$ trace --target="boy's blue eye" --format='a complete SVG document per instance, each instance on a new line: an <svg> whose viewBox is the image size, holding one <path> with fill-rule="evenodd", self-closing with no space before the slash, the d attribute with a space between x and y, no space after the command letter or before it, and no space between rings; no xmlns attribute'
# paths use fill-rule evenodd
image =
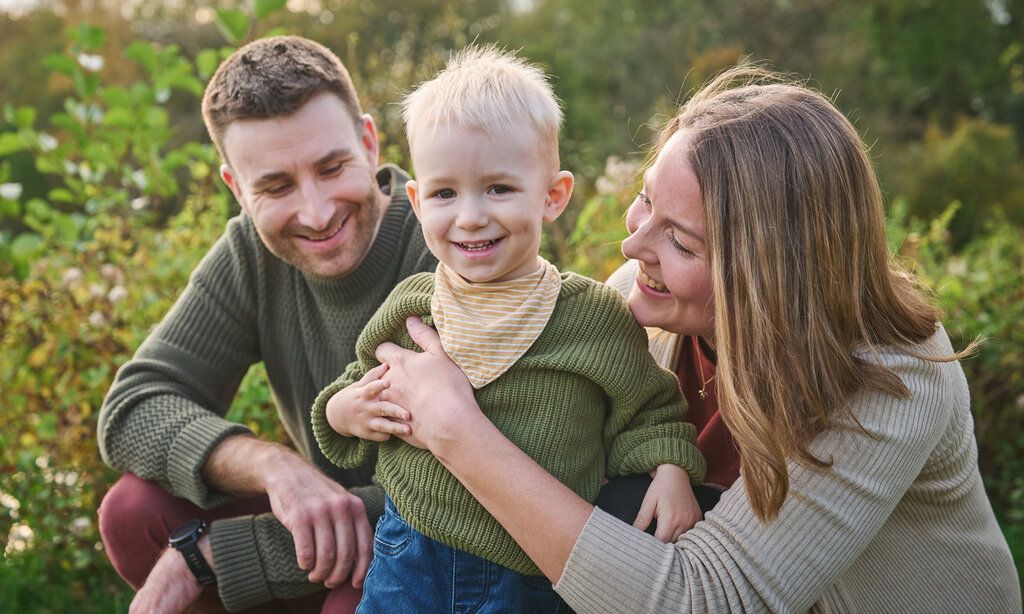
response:
<svg viewBox="0 0 1024 614"><path fill-rule="evenodd" d="M497 195L505 194L510 192L513 190L509 187L504 185L494 185L496 186L491 186L490 191Z"/></svg>
<svg viewBox="0 0 1024 614"><path fill-rule="evenodd" d="M455 197L455 191L447 188L437 191L435 195L439 198L444 199L450 199Z"/></svg>

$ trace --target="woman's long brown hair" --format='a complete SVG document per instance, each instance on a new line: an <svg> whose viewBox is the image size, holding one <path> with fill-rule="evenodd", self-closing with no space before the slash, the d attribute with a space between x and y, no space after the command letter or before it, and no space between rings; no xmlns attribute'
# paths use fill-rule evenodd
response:
<svg viewBox="0 0 1024 614"><path fill-rule="evenodd" d="M877 362L860 358L881 344L907 349L935 334L939 313L909 274L900 270L888 251L884 229L883 199L866 148L851 123L821 94L759 67L738 67L721 74L688 100L663 131L656 152L679 130L685 131L689 163L701 187L715 310L714 343L718 354L717 388L721 414L739 447L746 492L756 514L764 521L776 517L789 491L787 463L790 459L826 470L831 460L814 456L808 449L812 438L831 425L838 412L850 412L848 397L863 387L903 397L910 393L900 378ZM953 356L921 358L953 361L970 350Z"/></svg>

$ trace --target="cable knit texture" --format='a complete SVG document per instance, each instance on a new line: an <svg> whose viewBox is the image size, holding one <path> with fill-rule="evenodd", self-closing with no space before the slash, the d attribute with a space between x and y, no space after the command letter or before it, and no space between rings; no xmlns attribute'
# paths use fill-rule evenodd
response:
<svg viewBox="0 0 1024 614"><path fill-rule="evenodd" d="M889 347L878 356L863 352L862 359L878 361L899 376L911 392L907 400L864 389L850 398L859 425L845 417L815 439L810 452L834 462L826 471L790 463L790 493L776 521L764 525L754 516L744 492L742 475L711 512L674 544L664 544L596 509L577 541L555 590L580 614L610 612L909 612L914 613L1021 612L1021 589L1009 549L994 516L980 479L967 382L959 362L934 363ZM924 355L950 355L953 349L943 328L913 350ZM630 277L631 263L613 277Z"/></svg>
<svg viewBox="0 0 1024 614"><path fill-rule="evenodd" d="M573 273L563 273L560 297L544 331L519 361L496 380L476 391L476 398L486 416L511 440L553 475L589 502L595 499L603 478L650 471L660 464L673 463L685 468L696 482L704 475L704 460L694 445L694 427L679 420L685 411L675 376L657 366L647 349L646 336L614 289ZM432 454L394 438L380 445L377 477L411 526L430 537L525 574L540 575L540 571L509 535ZM378 364L372 352L384 340L418 350L406 332L405 321L409 315L424 316L428 323L434 284L433 274L419 274L402 281L371 320L357 342L358 360L318 396L312 412L313 430L326 457L343 466L357 466L369 459L377 444L338 434L326 423L326 400Z"/></svg>
<svg viewBox="0 0 1024 614"><path fill-rule="evenodd" d="M311 430L308 410L318 392L355 358L354 345L360 331L397 282L413 273L432 270L437 262L427 249L403 187L408 178L399 168L388 165L378 170L377 179L392 197L375 242L359 267L343 279L329 280L307 275L270 254L259 238L250 219L243 214L229 221L225 232L195 270L186 289L166 317L119 372L101 411L98 432L101 455L110 466L156 482L172 493L207 509L226 502L229 496L209 489L199 473L211 451L228 435L249 432L248 428L223 419L249 366L263 360L285 429L299 452L334 479L361 496L373 521L383 510L383 495L379 486L371 486L372 460L343 471L320 455ZM318 590L297 567L291 534L270 515L215 522L210 531L221 598L230 610L279 597L291 597Z"/></svg>

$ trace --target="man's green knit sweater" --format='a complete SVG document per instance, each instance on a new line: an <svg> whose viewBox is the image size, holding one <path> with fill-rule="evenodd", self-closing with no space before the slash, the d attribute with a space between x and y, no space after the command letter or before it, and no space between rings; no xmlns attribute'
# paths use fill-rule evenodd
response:
<svg viewBox="0 0 1024 614"><path fill-rule="evenodd" d="M704 475L704 460L694 445L695 427L681 421L684 408L675 376L657 366L648 351L646 334L633 318L621 297L612 289L588 278L570 273L562 275L562 290L547 326L527 352L499 378L475 392L483 412L511 440L549 472L585 499L593 503L604 478L646 472L670 462L685 468L696 482ZM497 522L429 451L418 449L394 438L380 444L377 477L410 525L427 536L525 574L539 575L540 570ZM340 435L331 429L325 415L326 402L336 392L353 383L378 364L373 351L386 340L418 350L406 332L405 321L409 315L429 316L434 286L433 273L414 275L399 284L367 325L356 345L357 361L319 395L312 410L313 430L326 457L344 467L358 466L366 462L375 446L370 442Z"/></svg>
<svg viewBox="0 0 1024 614"><path fill-rule="evenodd" d="M159 483L172 494L208 509L227 501L228 495L210 491L199 474L210 452L228 435L250 432L243 425L223 419L243 377L251 365L263 360L282 422L298 452L363 499L372 520L383 511L381 488L371 484L373 467L370 461L343 472L324 458L313 438L308 411L317 393L355 358L354 344L360 331L397 282L416 272L432 270L437 262L427 249L403 187L408 178L398 167L386 166L377 171L379 184L392 196L373 246L358 268L342 279L326 280L305 274L268 252L248 216L232 218L224 234L198 266L177 303L118 374L101 411L98 431L101 454L110 466ZM298 567L291 534L271 515L215 521L210 532L220 595L228 609L237 609L276 597L293 597L318 589Z"/></svg>

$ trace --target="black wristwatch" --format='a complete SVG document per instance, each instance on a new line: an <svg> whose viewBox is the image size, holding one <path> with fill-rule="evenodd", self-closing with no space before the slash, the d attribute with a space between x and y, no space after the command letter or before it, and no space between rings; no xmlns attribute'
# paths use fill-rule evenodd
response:
<svg viewBox="0 0 1024 614"><path fill-rule="evenodd" d="M213 571L207 563L198 546L198 542L201 536L206 532L207 525L202 519L194 519L187 522L171 533L169 540L169 546L181 552L188 566L201 586L206 586L216 583L216 578Z"/></svg>

